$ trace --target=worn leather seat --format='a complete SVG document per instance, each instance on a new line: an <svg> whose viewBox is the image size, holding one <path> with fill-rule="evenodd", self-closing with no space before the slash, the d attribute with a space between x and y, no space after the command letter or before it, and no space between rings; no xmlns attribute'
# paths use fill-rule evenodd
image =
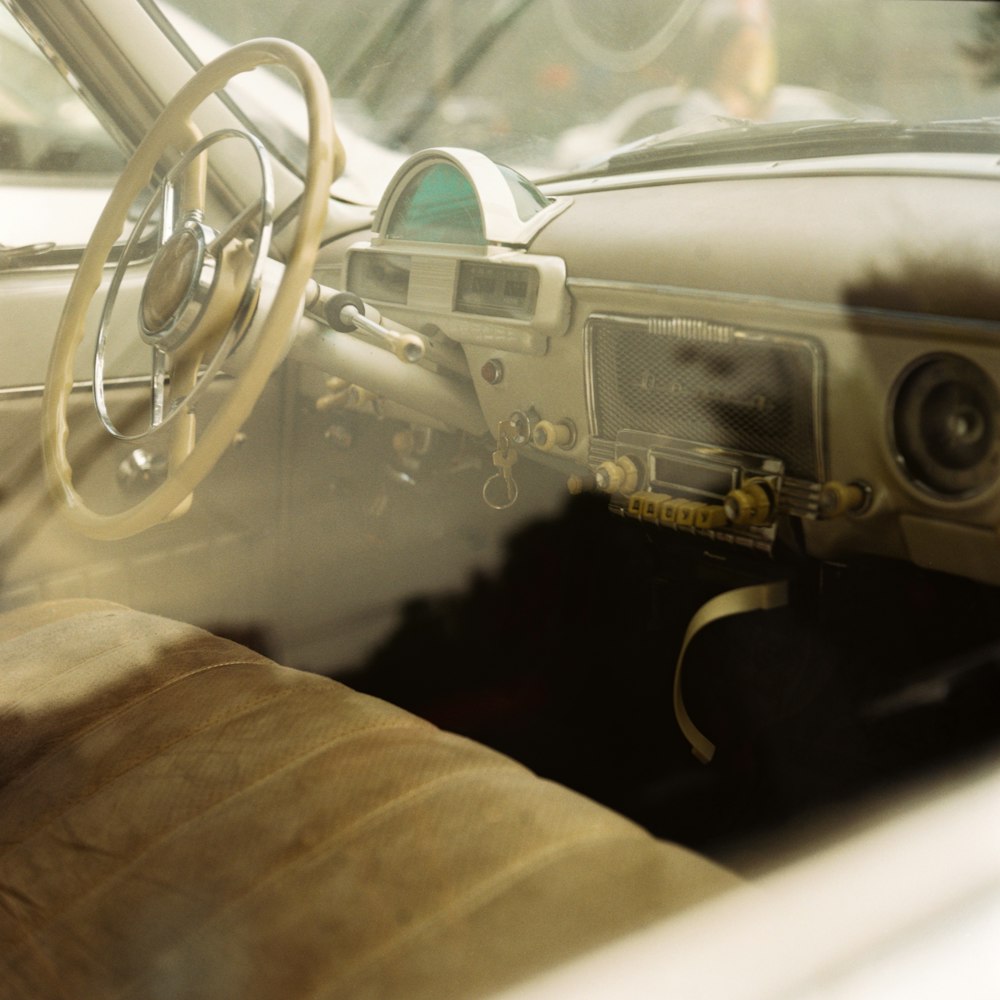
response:
<svg viewBox="0 0 1000 1000"><path fill-rule="evenodd" d="M682 848L656 841L628 821L486 749L331 680L294 671L199 629L104 602L78 600L32 606L0 617L0 996L12 998L207 998L432 998L479 996L736 885L733 875Z"/></svg>

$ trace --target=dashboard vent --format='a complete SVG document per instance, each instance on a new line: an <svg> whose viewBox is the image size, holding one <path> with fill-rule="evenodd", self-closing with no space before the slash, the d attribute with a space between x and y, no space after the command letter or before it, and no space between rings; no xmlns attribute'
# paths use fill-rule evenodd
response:
<svg viewBox="0 0 1000 1000"><path fill-rule="evenodd" d="M744 330L721 324L687 318L633 317L593 314L587 324L591 416L595 437L611 441L624 430L640 431L783 460L787 474L816 481L823 478L820 411L822 355L819 345L807 338Z"/></svg>

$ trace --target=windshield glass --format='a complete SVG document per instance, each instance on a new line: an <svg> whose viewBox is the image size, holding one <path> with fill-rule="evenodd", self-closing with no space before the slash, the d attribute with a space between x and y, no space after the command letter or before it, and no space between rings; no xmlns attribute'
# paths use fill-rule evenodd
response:
<svg viewBox="0 0 1000 1000"><path fill-rule="evenodd" d="M213 36L231 43L260 35L279 35L302 44L320 61L330 83L339 122L387 150L403 153L441 144L473 147L534 177L603 159L616 148L654 134L724 116L759 122L835 119L892 119L912 123L998 116L1000 109L1000 9L992 2L885 0L633 0L617 4L591 0L372 0L362 4L340 0L246 0L238 5L220 5L214 0L174 0L199 29L185 19L181 29L196 52L210 56Z"/></svg>

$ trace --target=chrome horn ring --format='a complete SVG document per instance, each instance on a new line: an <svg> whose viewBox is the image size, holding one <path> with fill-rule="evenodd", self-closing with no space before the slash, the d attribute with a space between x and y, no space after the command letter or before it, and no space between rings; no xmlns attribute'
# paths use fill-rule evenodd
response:
<svg viewBox="0 0 1000 1000"><path fill-rule="evenodd" d="M216 376L245 333L256 308L264 265L269 251L274 219L274 184L271 166L263 145L255 136L238 129L221 129L199 140L167 173L136 222L117 263L102 310L94 355L93 396L99 419L109 434L122 441L139 441L168 425L173 417L184 408L190 410ZM131 435L118 428L109 412L105 390L105 360L111 319L126 272L139 255L143 236L158 210L160 214L159 243L145 280L138 312L139 337L153 349L149 426ZM210 147L227 139L243 139L253 150L260 174L259 198L242 210L219 232L207 225L199 208L182 214L177 199L178 183ZM223 254L242 235L251 252L245 285L212 356L190 391L167 401L172 356L195 336L211 307L218 286ZM252 226L255 231L250 239L242 232Z"/></svg>

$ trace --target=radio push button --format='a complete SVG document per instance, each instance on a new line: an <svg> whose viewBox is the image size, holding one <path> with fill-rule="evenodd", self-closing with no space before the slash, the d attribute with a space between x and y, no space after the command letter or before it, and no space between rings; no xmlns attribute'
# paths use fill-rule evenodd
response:
<svg viewBox="0 0 1000 1000"><path fill-rule="evenodd" d="M677 504L675 522L677 527L693 528L695 524L695 520L697 509L704 505L694 501L683 501Z"/></svg>
<svg viewBox="0 0 1000 1000"><path fill-rule="evenodd" d="M695 512L694 521L694 527L701 530L711 530L726 525L729 521L724 507L720 504L706 504L701 504Z"/></svg>
<svg viewBox="0 0 1000 1000"><path fill-rule="evenodd" d="M625 510L626 515L634 519L654 523L658 523L660 516L660 510L662 506L670 501L670 497L664 494L647 491L638 491L630 494Z"/></svg>
<svg viewBox="0 0 1000 1000"><path fill-rule="evenodd" d="M666 494L649 491L638 491L629 495L624 511L626 515L634 519L663 526L704 530L712 530L728 523L724 510L721 505L673 497Z"/></svg>

